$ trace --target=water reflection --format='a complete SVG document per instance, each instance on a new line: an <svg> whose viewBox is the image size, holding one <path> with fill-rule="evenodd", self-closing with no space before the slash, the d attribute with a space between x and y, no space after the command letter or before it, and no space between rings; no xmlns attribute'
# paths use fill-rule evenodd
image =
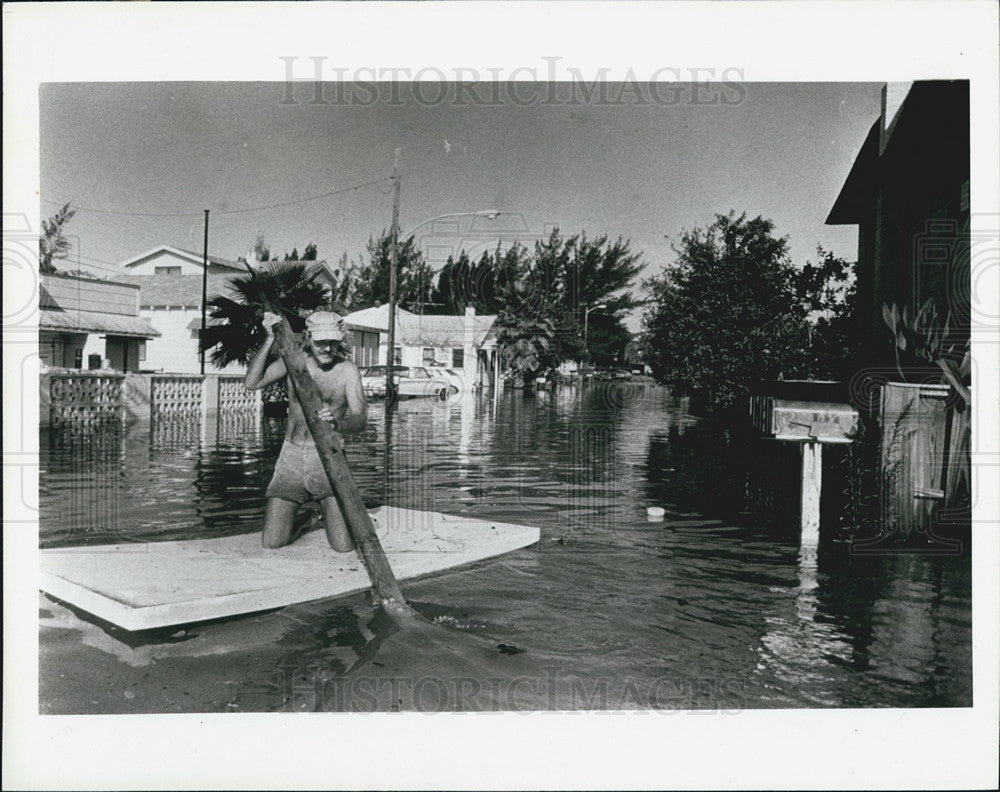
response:
<svg viewBox="0 0 1000 792"><path fill-rule="evenodd" d="M519 661L540 678L583 685L591 699L599 679L608 681L607 702L639 697L650 706L927 706L966 706L972 702L969 557L851 556L847 544L824 542L817 551L799 548L794 518L774 507L760 520L745 508L755 469L785 465L779 451L754 449L722 424L696 420L663 389L608 386L559 387L530 400L506 391L496 403L480 395L372 406L369 426L348 445L347 454L355 478L367 501L537 525L543 529L540 544L470 568L404 585L408 596L439 620L526 650ZM196 426L128 425L91 437L43 435L40 518L43 545L201 537L259 530L264 492L282 441L283 421L267 417L260 422L220 422L214 435ZM200 625L194 640L144 649L139 662L213 654L259 652L253 664L272 681L256 680L243 702L250 708L281 709L281 670L319 664L336 676L349 676L387 662L374 612L360 602L299 606L242 622L259 631L257 644L241 633L240 622ZM661 524L645 520L649 505L663 506L668 514ZM649 694L656 691L702 691L657 702ZM518 702L551 708L547 692ZM389 656L403 664L406 653L393 650Z"/></svg>

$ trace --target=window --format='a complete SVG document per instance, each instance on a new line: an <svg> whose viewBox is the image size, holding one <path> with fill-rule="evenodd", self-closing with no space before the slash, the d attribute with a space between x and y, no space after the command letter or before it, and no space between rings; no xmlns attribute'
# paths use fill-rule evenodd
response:
<svg viewBox="0 0 1000 792"><path fill-rule="evenodd" d="M145 362L146 358L146 340L138 340L138 360L141 362Z"/></svg>
<svg viewBox="0 0 1000 792"><path fill-rule="evenodd" d="M83 365L83 347L77 347L74 352L74 362L73 367L77 369L82 369Z"/></svg>
<svg viewBox="0 0 1000 792"><path fill-rule="evenodd" d="M425 366L429 365L433 365L435 361L434 349L425 347L422 351L422 361Z"/></svg>
<svg viewBox="0 0 1000 792"><path fill-rule="evenodd" d="M464 368L464 348L452 348L452 367L458 369Z"/></svg>
<svg viewBox="0 0 1000 792"><path fill-rule="evenodd" d="M181 275L181 266L156 266L154 269L154 274L159 275Z"/></svg>
<svg viewBox="0 0 1000 792"><path fill-rule="evenodd" d="M394 347L393 364L401 364L402 355L401 352L401 347L396 346L398 347Z"/></svg>

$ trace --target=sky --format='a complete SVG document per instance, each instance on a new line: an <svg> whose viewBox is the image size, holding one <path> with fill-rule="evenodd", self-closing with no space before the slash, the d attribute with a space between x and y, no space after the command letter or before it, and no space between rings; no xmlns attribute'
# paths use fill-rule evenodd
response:
<svg viewBox="0 0 1000 792"><path fill-rule="evenodd" d="M163 243L201 252L204 209L210 209L209 253L229 259L246 253L261 233L276 256L315 241L321 258L335 263L344 252L356 258L370 236L390 226L392 205L390 177L398 147L401 179L401 231L448 213L494 210L506 213L494 221L457 219L420 228L454 246L456 233L494 228L507 240L532 238L556 225L564 232L627 238L652 275L674 260L672 247L683 230L710 225L715 214L734 211L771 218L777 234L788 237L792 262L814 261L817 244L851 260L856 257L856 227L828 227L824 222L870 126L879 115L879 83L751 83L710 95L619 94L545 93L545 84L528 84L523 94L480 92L489 102L444 93L441 84L425 84L417 96L405 84L392 93L354 84L338 97L328 84L320 105L310 83L142 83L48 83L40 87L40 197L43 218L68 201L79 210L68 226L73 264L111 278L120 262ZM435 246L431 259L445 255Z"/></svg>

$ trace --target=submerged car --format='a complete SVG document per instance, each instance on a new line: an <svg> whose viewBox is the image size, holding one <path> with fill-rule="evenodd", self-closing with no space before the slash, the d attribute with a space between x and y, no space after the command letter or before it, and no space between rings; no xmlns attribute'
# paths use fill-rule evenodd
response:
<svg viewBox="0 0 1000 792"><path fill-rule="evenodd" d="M404 398L431 397L445 399L458 392L458 388L443 377L432 376L427 367L395 365L392 368L392 374L398 396ZM362 370L362 385L366 394L371 397L384 397L386 393L386 366L378 365Z"/></svg>
<svg viewBox="0 0 1000 792"><path fill-rule="evenodd" d="M443 379L456 388L456 391L465 391L465 383L464 376L461 370L436 366L427 368L433 378Z"/></svg>

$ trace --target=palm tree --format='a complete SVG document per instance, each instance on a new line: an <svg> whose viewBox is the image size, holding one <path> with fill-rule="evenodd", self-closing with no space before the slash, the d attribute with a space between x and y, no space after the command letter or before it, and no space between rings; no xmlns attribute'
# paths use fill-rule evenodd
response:
<svg viewBox="0 0 1000 792"><path fill-rule="evenodd" d="M263 266L253 274L238 275L230 279L229 286L232 297L219 296L208 301L207 307L214 324L208 325L202 338L202 348L207 352L211 350L211 363L221 368L233 363L247 364L255 351L264 342L265 336L261 323L266 306L275 305L289 322L294 332L301 332L304 328L304 318L311 312L329 305L330 296L326 286L315 281L320 271L303 263L274 261Z"/></svg>

